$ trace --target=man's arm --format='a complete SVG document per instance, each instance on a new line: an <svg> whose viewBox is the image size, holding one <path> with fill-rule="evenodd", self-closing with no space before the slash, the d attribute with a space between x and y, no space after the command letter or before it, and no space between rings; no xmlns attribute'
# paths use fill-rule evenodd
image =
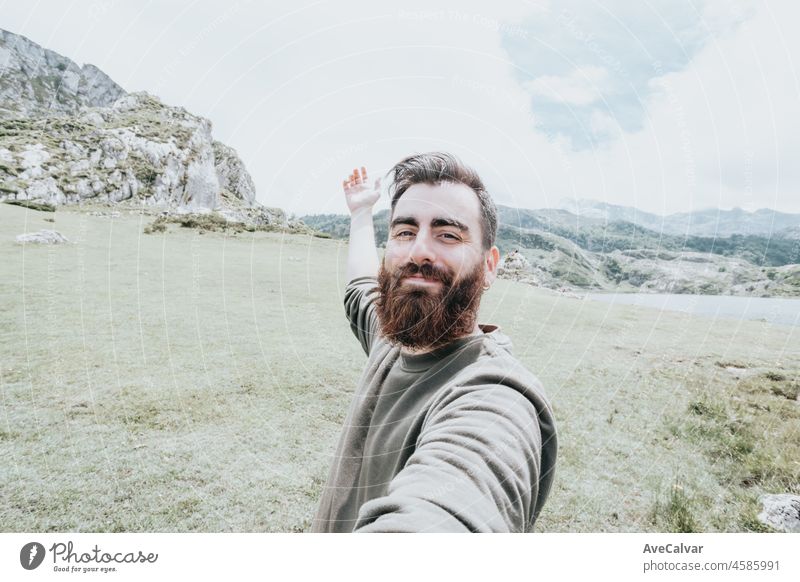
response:
<svg viewBox="0 0 800 582"><path fill-rule="evenodd" d="M536 408L527 398L512 388L501 385L485 385L466 389L456 389L444 405L431 414L418 440L415 451L389 485L386 496L367 501L360 509L355 532L524 532L533 524L541 467L542 439Z"/></svg>
<svg viewBox="0 0 800 582"><path fill-rule="evenodd" d="M355 278L346 287L344 301L345 313L350 323L351 329L361 345L366 355L369 356L377 331L377 317L374 303L379 294L376 280L372 278L365 278L361 279Z"/></svg>
<svg viewBox="0 0 800 582"><path fill-rule="evenodd" d="M372 214L374 205L380 197L380 177L375 181L372 187L368 186L367 168L362 167L360 171L356 169L343 184L346 200L351 216L350 234L346 275L348 282L360 277L377 277L379 268L379 261L375 241L373 218Z"/></svg>

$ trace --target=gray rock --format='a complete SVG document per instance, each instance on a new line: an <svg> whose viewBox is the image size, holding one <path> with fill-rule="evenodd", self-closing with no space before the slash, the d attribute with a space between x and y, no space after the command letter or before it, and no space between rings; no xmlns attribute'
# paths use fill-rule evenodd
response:
<svg viewBox="0 0 800 582"><path fill-rule="evenodd" d="M174 209L187 206L192 210L255 206L255 188L251 177L233 149L213 140L210 120L190 114L183 108L167 106L147 93L127 93L93 65L79 67L67 58L45 49L23 37L0 30L0 117L13 118L0 152L0 199L23 200L38 198L53 204L79 204L85 201L104 203L128 203Z"/></svg>
<svg viewBox="0 0 800 582"><path fill-rule="evenodd" d="M43 163L49 160L51 154L45 150L44 146L40 143L36 143L25 147L19 157L20 165L24 168L23 177L34 177L40 175L42 171L41 168Z"/></svg>
<svg viewBox="0 0 800 582"><path fill-rule="evenodd" d="M91 64L85 64L82 68L77 91L78 97L88 105L98 107L106 107L112 105L125 91L111 80L105 73L95 66Z"/></svg>
<svg viewBox="0 0 800 582"><path fill-rule="evenodd" d="M201 153L199 157L190 162L186 172L187 176L185 198L188 207L192 209L204 208L214 210L218 205L219 184L215 170L213 152L209 148Z"/></svg>
<svg viewBox="0 0 800 582"><path fill-rule="evenodd" d="M237 223L259 227L272 227L278 229L284 228L298 230L309 228L300 221L290 221L282 209L263 206L259 203L255 203L253 207L229 208L223 208L217 212L222 216L230 223Z"/></svg>
<svg viewBox="0 0 800 582"><path fill-rule="evenodd" d="M59 188L57 183L53 177L48 175L39 179L30 182L30 185L23 191L22 196L18 193L16 198L31 199L39 199L54 205L63 204L64 194Z"/></svg>
<svg viewBox="0 0 800 582"><path fill-rule="evenodd" d="M763 506L763 511L758 515L758 519L763 523L777 530L787 532L800 532L800 496L789 494L773 494L771 495L763 495L760 499Z"/></svg>
<svg viewBox="0 0 800 582"><path fill-rule="evenodd" d="M246 204L251 206L255 203L256 195L255 186L251 177L234 149L217 141L213 141L213 146L216 171L220 189L225 192L232 193L235 197L240 199Z"/></svg>
<svg viewBox="0 0 800 582"><path fill-rule="evenodd" d="M30 243L39 244L61 244L69 242L67 238L57 231L43 229L35 233L28 233L17 235L16 242L20 244Z"/></svg>
<svg viewBox="0 0 800 582"><path fill-rule="evenodd" d="M97 126L103 126L105 122L104 118L98 111L92 110L88 110L83 113L79 118L81 122Z"/></svg>
<svg viewBox="0 0 800 582"><path fill-rule="evenodd" d="M76 115L82 106L103 107L111 105L117 98L124 94L124 90L101 71L92 65L79 66L68 58L46 49L23 36L0 29L0 77L3 81L0 85L0 114L20 116L37 115Z"/></svg>
<svg viewBox="0 0 800 582"><path fill-rule="evenodd" d="M528 271L531 267L530 263L522 254L515 250L505 256L500 266L505 272L512 271Z"/></svg>

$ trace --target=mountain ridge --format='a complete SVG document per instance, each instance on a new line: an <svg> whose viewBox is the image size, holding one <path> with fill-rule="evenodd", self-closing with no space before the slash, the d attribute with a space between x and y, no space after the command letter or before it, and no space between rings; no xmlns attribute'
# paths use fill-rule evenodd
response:
<svg viewBox="0 0 800 582"><path fill-rule="evenodd" d="M499 205L497 243L501 253L501 276L537 286L562 290L705 294L724 294L748 296L800 296L800 247L794 239L735 234L727 237L682 236L656 232L629 222L583 219L565 210L526 210ZM349 233L349 216L327 214L301 216L304 223L335 238L346 239ZM374 214L376 241L383 247L388 235L388 209Z"/></svg>
<svg viewBox="0 0 800 582"><path fill-rule="evenodd" d="M680 212L661 215L641 210L631 206L612 204L587 198L574 200L570 199L562 200L558 209L568 211L577 216L607 221L622 220L675 235L714 236L726 236L734 234L746 234L770 236L800 226L800 214L788 213L766 208L750 211L737 207L727 210L710 207L687 212Z"/></svg>

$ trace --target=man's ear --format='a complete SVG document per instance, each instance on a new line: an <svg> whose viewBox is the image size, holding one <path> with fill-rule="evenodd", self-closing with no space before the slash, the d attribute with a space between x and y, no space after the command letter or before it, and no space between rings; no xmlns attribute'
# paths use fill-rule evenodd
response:
<svg viewBox="0 0 800 582"><path fill-rule="evenodd" d="M486 284L492 284L496 278L498 265L499 265L500 257L499 249L494 245L485 255L485 276Z"/></svg>

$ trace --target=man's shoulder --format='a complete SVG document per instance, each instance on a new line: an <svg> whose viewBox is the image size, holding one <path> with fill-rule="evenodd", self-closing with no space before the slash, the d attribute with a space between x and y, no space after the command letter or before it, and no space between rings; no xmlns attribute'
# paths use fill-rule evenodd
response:
<svg viewBox="0 0 800 582"><path fill-rule="evenodd" d="M345 286L345 303L351 300L357 298L373 299L379 292L379 284L377 278L373 276L362 276L350 280Z"/></svg>
<svg viewBox="0 0 800 582"><path fill-rule="evenodd" d="M533 422L538 428L533 432L549 439L553 434L552 408L543 385L536 376L509 352L497 348L491 338L484 338L479 344L480 350L477 356L461 368L443 384L428 403L426 415L429 423L438 418L448 418L454 415L466 414L470 411L495 414L521 427L530 427Z"/></svg>
<svg viewBox="0 0 800 582"><path fill-rule="evenodd" d="M521 362L510 350L511 342L498 328L483 335L472 351L471 357L462 362L463 366L451 379L448 383L450 389L461 392L479 388L511 389L531 397L546 399L544 388L538 377Z"/></svg>
<svg viewBox="0 0 800 582"><path fill-rule="evenodd" d="M534 376L514 354L512 341L497 325L484 324L480 326L484 333L481 337L480 348L471 366L474 370L483 368L490 369L506 370L510 373Z"/></svg>
<svg viewBox="0 0 800 582"><path fill-rule="evenodd" d="M374 276L362 276L354 278L347 282L345 288L356 287L365 287L370 288L374 287L377 288L378 284L378 279Z"/></svg>

